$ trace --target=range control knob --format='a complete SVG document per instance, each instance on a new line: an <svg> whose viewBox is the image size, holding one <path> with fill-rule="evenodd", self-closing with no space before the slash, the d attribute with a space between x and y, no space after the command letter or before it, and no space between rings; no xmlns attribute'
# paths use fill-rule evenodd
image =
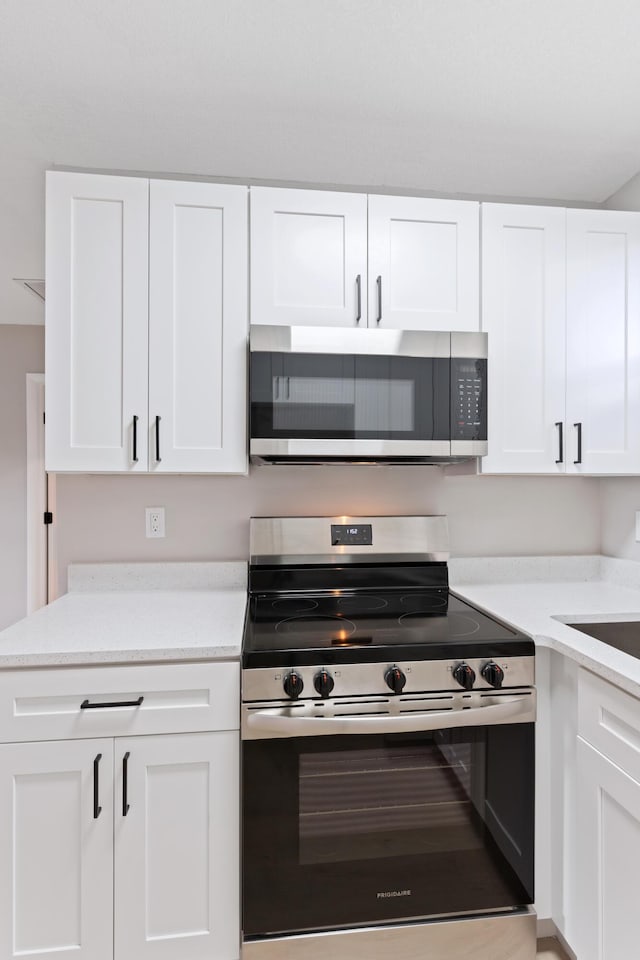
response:
<svg viewBox="0 0 640 960"><path fill-rule="evenodd" d="M330 695L335 685L334 680L327 670L321 669L314 677L314 688L321 697L326 698Z"/></svg>
<svg viewBox="0 0 640 960"><path fill-rule="evenodd" d="M459 685L468 691L472 689L475 682L476 676L475 672L470 665L463 662L455 667L453 671L453 677Z"/></svg>
<svg viewBox="0 0 640 960"><path fill-rule="evenodd" d="M384 678L387 685L396 695L401 694L406 684L406 676L400 668L396 666L391 666L385 673Z"/></svg>
<svg viewBox="0 0 640 960"><path fill-rule="evenodd" d="M498 689L502 686L504 679L504 672L500 666L492 660L483 666L481 670L481 675L483 679L493 687Z"/></svg>
<svg viewBox="0 0 640 960"><path fill-rule="evenodd" d="M283 685L285 693L292 699L297 699L303 690L304 685L302 676L294 670L291 670L285 677Z"/></svg>

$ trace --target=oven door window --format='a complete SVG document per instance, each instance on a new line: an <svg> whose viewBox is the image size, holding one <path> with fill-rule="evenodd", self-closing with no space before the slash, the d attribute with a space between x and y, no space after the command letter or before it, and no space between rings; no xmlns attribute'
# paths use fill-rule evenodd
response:
<svg viewBox="0 0 640 960"><path fill-rule="evenodd" d="M252 741L243 743L244 792L244 936L253 936L513 908L533 902L534 778L534 736L532 723L404 735L329 737Z"/></svg>
<svg viewBox="0 0 640 960"><path fill-rule="evenodd" d="M263 439L323 439L444 440L449 439L450 393L450 363L448 359L339 355L268 353L252 353L251 358L251 436Z"/></svg>

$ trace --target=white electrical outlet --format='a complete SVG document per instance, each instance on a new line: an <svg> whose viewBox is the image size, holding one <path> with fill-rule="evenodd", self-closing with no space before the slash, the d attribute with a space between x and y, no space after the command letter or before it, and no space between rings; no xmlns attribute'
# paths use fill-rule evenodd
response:
<svg viewBox="0 0 640 960"><path fill-rule="evenodd" d="M148 507L145 509L146 523L146 538L165 538L165 511L164 507Z"/></svg>

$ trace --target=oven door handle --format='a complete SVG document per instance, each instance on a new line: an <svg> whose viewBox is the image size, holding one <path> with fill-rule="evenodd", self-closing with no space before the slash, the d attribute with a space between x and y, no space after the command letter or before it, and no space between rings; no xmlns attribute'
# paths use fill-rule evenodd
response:
<svg viewBox="0 0 640 960"><path fill-rule="evenodd" d="M309 715L314 706L290 708L261 709L245 714L245 725L249 734L269 734L292 737L340 734L378 734L414 732L464 727L492 725L510 722L533 722L535 718L535 697L532 693L513 697L506 696L500 697L500 702L480 707L456 708L426 712L410 712L392 715L384 714L373 714L365 716L325 716Z"/></svg>

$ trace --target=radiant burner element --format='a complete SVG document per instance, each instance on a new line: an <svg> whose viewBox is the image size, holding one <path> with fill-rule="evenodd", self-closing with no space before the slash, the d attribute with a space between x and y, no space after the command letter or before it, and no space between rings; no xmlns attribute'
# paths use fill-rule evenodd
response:
<svg viewBox="0 0 640 960"><path fill-rule="evenodd" d="M450 638L463 637L477 633L480 629L480 623L470 617L452 613L447 618L447 624ZM428 631L429 625L428 620L433 614L428 611L417 611L404 614L399 618L399 623L404 624L412 621L415 626L419 621L424 622L424 626Z"/></svg>
<svg viewBox="0 0 640 960"><path fill-rule="evenodd" d="M340 640L345 639L356 630L355 624L343 617L308 616L300 616L286 619L276 625L276 630L282 633L299 635L310 634L314 636L321 634L323 638Z"/></svg>
<svg viewBox="0 0 640 960"><path fill-rule="evenodd" d="M273 609L282 614L289 614L302 613L305 611L309 611L318 607L318 602L309 598L299 597L287 598L279 600L273 601L272 605Z"/></svg>
<svg viewBox="0 0 640 960"><path fill-rule="evenodd" d="M338 608L346 613L357 613L384 609L388 605L388 601L380 597L357 596L338 598Z"/></svg>

